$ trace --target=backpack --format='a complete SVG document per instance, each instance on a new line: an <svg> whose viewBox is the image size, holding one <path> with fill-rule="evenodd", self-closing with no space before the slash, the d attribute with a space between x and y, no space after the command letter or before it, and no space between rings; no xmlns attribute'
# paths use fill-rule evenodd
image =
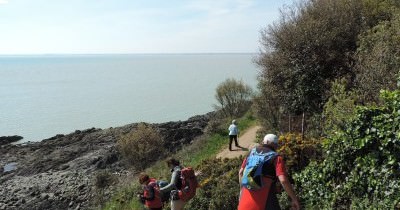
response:
<svg viewBox="0 0 400 210"><path fill-rule="evenodd" d="M257 190L263 187L263 183L262 181L263 175L262 173L264 164L269 163L272 159L278 155L276 152L272 151L267 151L269 152L263 151L257 152L257 148L253 148L247 158L246 164L241 181L241 185L245 187L250 190Z"/></svg>
<svg viewBox="0 0 400 210"><path fill-rule="evenodd" d="M149 184L145 187L144 196L148 196L146 195L150 192L149 191L151 187L154 191L154 199L152 200L145 200L145 205L150 208L157 208L162 207L162 203L161 196L160 188L155 179L150 179L150 180Z"/></svg>
<svg viewBox="0 0 400 210"><path fill-rule="evenodd" d="M181 181L181 186L179 190L178 191L179 199L184 200L182 201L187 201L194 197L196 193L196 189L198 186L198 182L194 172L193 168L189 167L184 167L186 168L181 169L180 177Z"/></svg>

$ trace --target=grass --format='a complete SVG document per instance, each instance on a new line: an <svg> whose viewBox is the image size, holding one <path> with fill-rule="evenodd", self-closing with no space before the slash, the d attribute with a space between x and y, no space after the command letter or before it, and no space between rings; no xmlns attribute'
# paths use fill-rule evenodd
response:
<svg viewBox="0 0 400 210"><path fill-rule="evenodd" d="M180 160L183 166L191 166L195 168L203 161L211 158L215 158L219 151L228 145L229 142L227 129L231 120L225 119L221 126L220 132L211 134L206 134L198 138L193 144L185 146L184 148L172 156ZM136 193L141 189L135 178L130 185L125 187L116 194L113 197L110 201L105 204L104 210L141 210L143 207L136 198ZM170 176L170 172L165 163L165 161L158 161L153 165L146 169L145 172L159 180L165 180L169 182ZM247 129L257 124L256 119L249 113L237 120L238 122L238 127L242 134Z"/></svg>

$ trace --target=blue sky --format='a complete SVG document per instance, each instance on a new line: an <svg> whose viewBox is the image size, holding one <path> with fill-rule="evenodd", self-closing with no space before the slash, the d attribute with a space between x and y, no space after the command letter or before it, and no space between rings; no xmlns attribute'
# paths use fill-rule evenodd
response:
<svg viewBox="0 0 400 210"><path fill-rule="evenodd" d="M260 30L277 20L280 16L279 9L286 5L291 4L291 0L0 0L0 54L56 54L75 53L79 54L88 53L222 53L257 52L259 47L259 40Z"/></svg>

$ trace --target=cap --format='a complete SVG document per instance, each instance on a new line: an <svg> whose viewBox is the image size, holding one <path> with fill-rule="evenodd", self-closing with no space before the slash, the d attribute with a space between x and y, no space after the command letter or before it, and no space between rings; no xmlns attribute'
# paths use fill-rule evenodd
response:
<svg viewBox="0 0 400 210"><path fill-rule="evenodd" d="M278 137L276 135L272 134L269 134L265 135L265 136L263 140L263 144L267 144L271 143L278 144Z"/></svg>

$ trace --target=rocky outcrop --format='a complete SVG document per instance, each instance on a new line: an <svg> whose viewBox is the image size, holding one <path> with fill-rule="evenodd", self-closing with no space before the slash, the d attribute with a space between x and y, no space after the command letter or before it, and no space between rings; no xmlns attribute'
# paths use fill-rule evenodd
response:
<svg viewBox="0 0 400 210"><path fill-rule="evenodd" d="M85 130L79 130L67 135L57 135L39 142L13 145L9 144L0 145L0 195L0 210L8 209L87 209L93 205L97 194L94 184L94 177L99 170L106 169L111 173L121 176L126 176L131 173L121 161L121 157L116 147L116 142L120 135L128 133L136 128L138 124L130 124L125 126L106 129L99 129L93 128ZM178 150L183 146L189 144L197 137L202 135L212 113L204 115L193 117L185 121L172 122L153 124L165 139L165 148L172 152Z"/></svg>
<svg viewBox="0 0 400 210"><path fill-rule="evenodd" d="M24 138L21 136L15 135L13 136L1 136L0 139L0 145L3 145L19 141L20 140Z"/></svg>

